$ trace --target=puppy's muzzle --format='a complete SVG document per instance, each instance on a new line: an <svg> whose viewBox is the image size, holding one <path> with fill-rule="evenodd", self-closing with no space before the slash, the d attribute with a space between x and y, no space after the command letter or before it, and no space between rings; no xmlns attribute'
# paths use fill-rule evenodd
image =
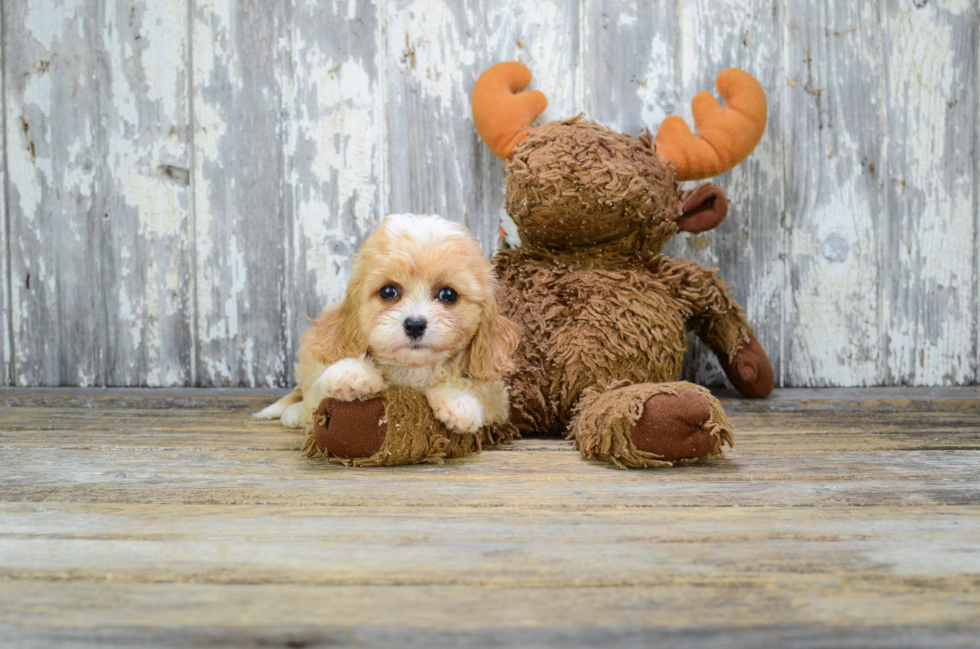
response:
<svg viewBox="0 0 980 649"><path fill-rule="evenodd" d="M403 325L406 335L413 340L417 340L423 336L427 327L427 321L424 317L413 316L405 319Z"/></svg>

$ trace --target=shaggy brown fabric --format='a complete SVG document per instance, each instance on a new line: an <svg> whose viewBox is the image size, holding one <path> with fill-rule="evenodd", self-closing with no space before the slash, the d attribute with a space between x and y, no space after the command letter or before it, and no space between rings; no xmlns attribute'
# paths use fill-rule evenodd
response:
<svg viewBox="0 0 980 649"><path fill-rule="evenodd" d="M390 466L428 462L435 463L480 451L484 447L510 441L520 435L512 425L486 426L474 434L463 434L449 431L433 414L424 395L414 390L395 386L387 389L376 398L367 401L345 403L343 409L322 401L318 412L329 412L329 417L318 417L318 424L310 432L304 451L306 457L324 456L331 462L363 467ZM369 449L365 439L373 439L381 428L385 429L383 441L375 451L367 456L351 453L351 449L358 448L363 452ZM344 445L336 442L344 437L351 438ZM381 404L380 419L377 404ZM318 428L326 429L318 433Z"/></svg>
<svg viewBox="0 0 980 649"><path fill-rule="evenodd" d="M672 170L661 162L652 149L649 133L638 139L614 132L580 117L546 124L535 130L518 148L508 165L506 208L520 228L523 245L532 247L541 246L554 250L579 251L609 241L626 238L631 246L621 252L659 251L677 230L674 222L679 213L679 204Z"/></svg>
<svg viewBox="0 0 980 649"><path fill-rule="evenodd" d="M567 437L574 439L584 457L610 462L622 468L636 468L666 466L693 461L701 457L721 457L721 443L732 445L732 428L719 403L705 388L685 382L632 384L622 380L602 388L596 387L588 389L575 409L576 414ZM637 446L634 433L638 423L646 413L647 404L668 396L676 400L680 392L696 395L706 406L708 416L697 427L714 442L706 445L701 439L696 452L689 454L676 450L691 434L690 426L669 426L661 422L661 439L654 442L652 433L640 433L640 439L650 439L651 445L656 451L642 449ZM667 417L668 422L676 416L676 408L655 404L653 408L657 416ZM696 409L687 418L693 420L704 414ZM681 405L688 406L691 402L684 400Z"/></svg>
<svg viewBox="0 0 980 649"><path fill-rule="evenodd" d="M510 376L511 422L520 430L573 435L586 457L601 458L624 467L659 466L719 453L720 441L731 442L731 429L719 404L701 387L677 383L687 345L685 328L691 329L728 365L763 368L769 363L761 349L750 346L752 328L714 270L659 254L667 241L681 229L701 231L719 224L727 212L727 199L720 189L708 183L688 192L679 189L672 169L654 154L648 134L634 139L578 117L541 126L516 148L508 167L506 206L521 235L522 248L500 251L494 259L501 284L500 309L523 330ZM673 394L678 384L709 402L711 417L694 431L668 412L670 406L644 406L653 395ZM652 451L638 448L630 431L645 411L650 420L665 416L671 444L692 445L693 452L654 444L649 435L636 437ZM744 364L735 359L741 349L753 350ZM735 387L755 392L755 388L742 381Z"/></svg>
<svg viewBox="0 0 980 649"><path fill-rule="evenodd" d="M567 429L573 406L586 388L624 379L632 383L658 383L678 380L687 344L684 325L691 326L715 353L726 356L747 341L751 330L742 313L713 272L691 262L656 256L641 266L612 269L583 267L575 255L546 255L521 248L503 251L496 256L497 269L502 285L500 304L506 316L521 326L523 334L514 358L516 368L509 377L512 423L520 430L562 434Z"/></svg>

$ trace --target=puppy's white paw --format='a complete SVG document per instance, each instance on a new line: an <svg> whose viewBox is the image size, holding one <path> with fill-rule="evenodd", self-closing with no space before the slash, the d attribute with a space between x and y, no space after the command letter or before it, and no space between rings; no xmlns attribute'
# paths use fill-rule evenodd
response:
<svg viewBox="0 0 980 649"><path fill-rule="evenodd" d="M484 407L475 397L468 393L460 390L448 387L437 387L426 391L426 396L436 418L443 422L450 430L466 433L475 433L485 424Z"/></svg>
<svg viewBox="0 0 980 649"><path fill-rule="evenodd" d="M280 421L283 426L287 428L302 428L307 419L307 414L305 410L303 401L289 406L281 413Z"/></svg>
<svg viewBox="0 0 980 649"><path fill-rule="evenodd" d="M278 407L278 404L273 404L261 410L252 414L253 418L261 420L272 420L280 417L282 413L282 408Z"/></svg>
<svg viewBox="0 0 980 649"><path fill-rule="evenodd" d="M319 388L326 397L330 397L343 401L351 401L364 398L379 393L387 387L380 373L371 365L358 359L344 359L333 364L327 368L314 385L314 389Z"/></svg>
<svg viewBox="0 0 980 649"><path fill-rule="evenodd" d="M270 420L280 418L282 414L291 404L287 398L283 398L258 412L252 414L253 418L263 420Z"/></svg>

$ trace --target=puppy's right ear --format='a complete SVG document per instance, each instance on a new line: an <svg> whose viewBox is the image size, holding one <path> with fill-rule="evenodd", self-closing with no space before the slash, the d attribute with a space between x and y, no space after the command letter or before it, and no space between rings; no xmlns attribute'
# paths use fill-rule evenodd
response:
<svg viewBox="0 0 980 649"><path fill-rule="evenodd" d="M321 317L313 321L313 330L314 334L311 350L315 359L326 366L345 358L355 358L367 351L367 341L361 331L353 301L349 294L341 303L325 309Z"/></svg>

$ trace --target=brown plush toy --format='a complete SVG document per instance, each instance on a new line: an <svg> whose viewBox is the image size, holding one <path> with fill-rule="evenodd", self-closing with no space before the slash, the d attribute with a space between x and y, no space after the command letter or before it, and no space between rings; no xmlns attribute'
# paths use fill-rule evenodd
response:
<svg viewBox="0 0 980 649"><path fill-rule="evenodd" d="M685 327L693 330L716 355L731 382L746 397L767 397L773 389L773 369L742 312L713 270L660 254L666 242L679 231L704 232L722 223L729 203L723 191L709 182L683 191L677 181L700 179L723 173L746 158L765 130L767 111L764 91L753 77L738 69L723 70L716 82L725 107L704 91L692 100L697 136L677 116L667 118L653 140L648 133L634 139L578 117L531 128L532 121L547 107L543 93L525 90L532 75L522 63L497 64L482 74L473 89L472 106L475 126L492 153L507 161L506 209L517 225L523 246L499 252L495 259L502 292L502 312L524 330L510 378L511 422L520 430L566 435L575 440L584 457L601 459L623 467L661 466L721 455L721 444L732 444L732 428L720 404L705 388L678 380L686 347Z"/></svg>
<svg viewBox="0 0 980 649"><path fill-rule="evenodd" d="M495 259L502 292L498 300L505 315L524 329L509 378L512 424L467 435L452 434L433 417L421 394L395 387L368 401L343 403L326 398L320 405L305 453L326 455L331 461L373 466L442 461L512 438L520 431L564 434L574 439L585 457L605 460L621 467L663 466L721 455L721 443L732 444L732 427L718 401L705 388L679 380L686 345L685 328L692 328L718 356L729 379L747 397L766 397L773 388L773 368L741 311L713 270L659 254L667 241L679 231L702 232L716 227L726 217L728 202L723 190L707 182L687 192L677 182L714 176L734 167L749 154L764 133L767 111L764 93L755 79L738 69L721 72L716 84L727 105L723 108L705 91L692 101L698 136L677 116L664 120L654 141L648 134L635 139L578 118L529 127L548 102L539 91L523 91L532 80L529 69L515 62L496 65L481 75L473 91L473 120L486 145L508 164L506 207L518 226L523 246L498 253Z"/></svg>

